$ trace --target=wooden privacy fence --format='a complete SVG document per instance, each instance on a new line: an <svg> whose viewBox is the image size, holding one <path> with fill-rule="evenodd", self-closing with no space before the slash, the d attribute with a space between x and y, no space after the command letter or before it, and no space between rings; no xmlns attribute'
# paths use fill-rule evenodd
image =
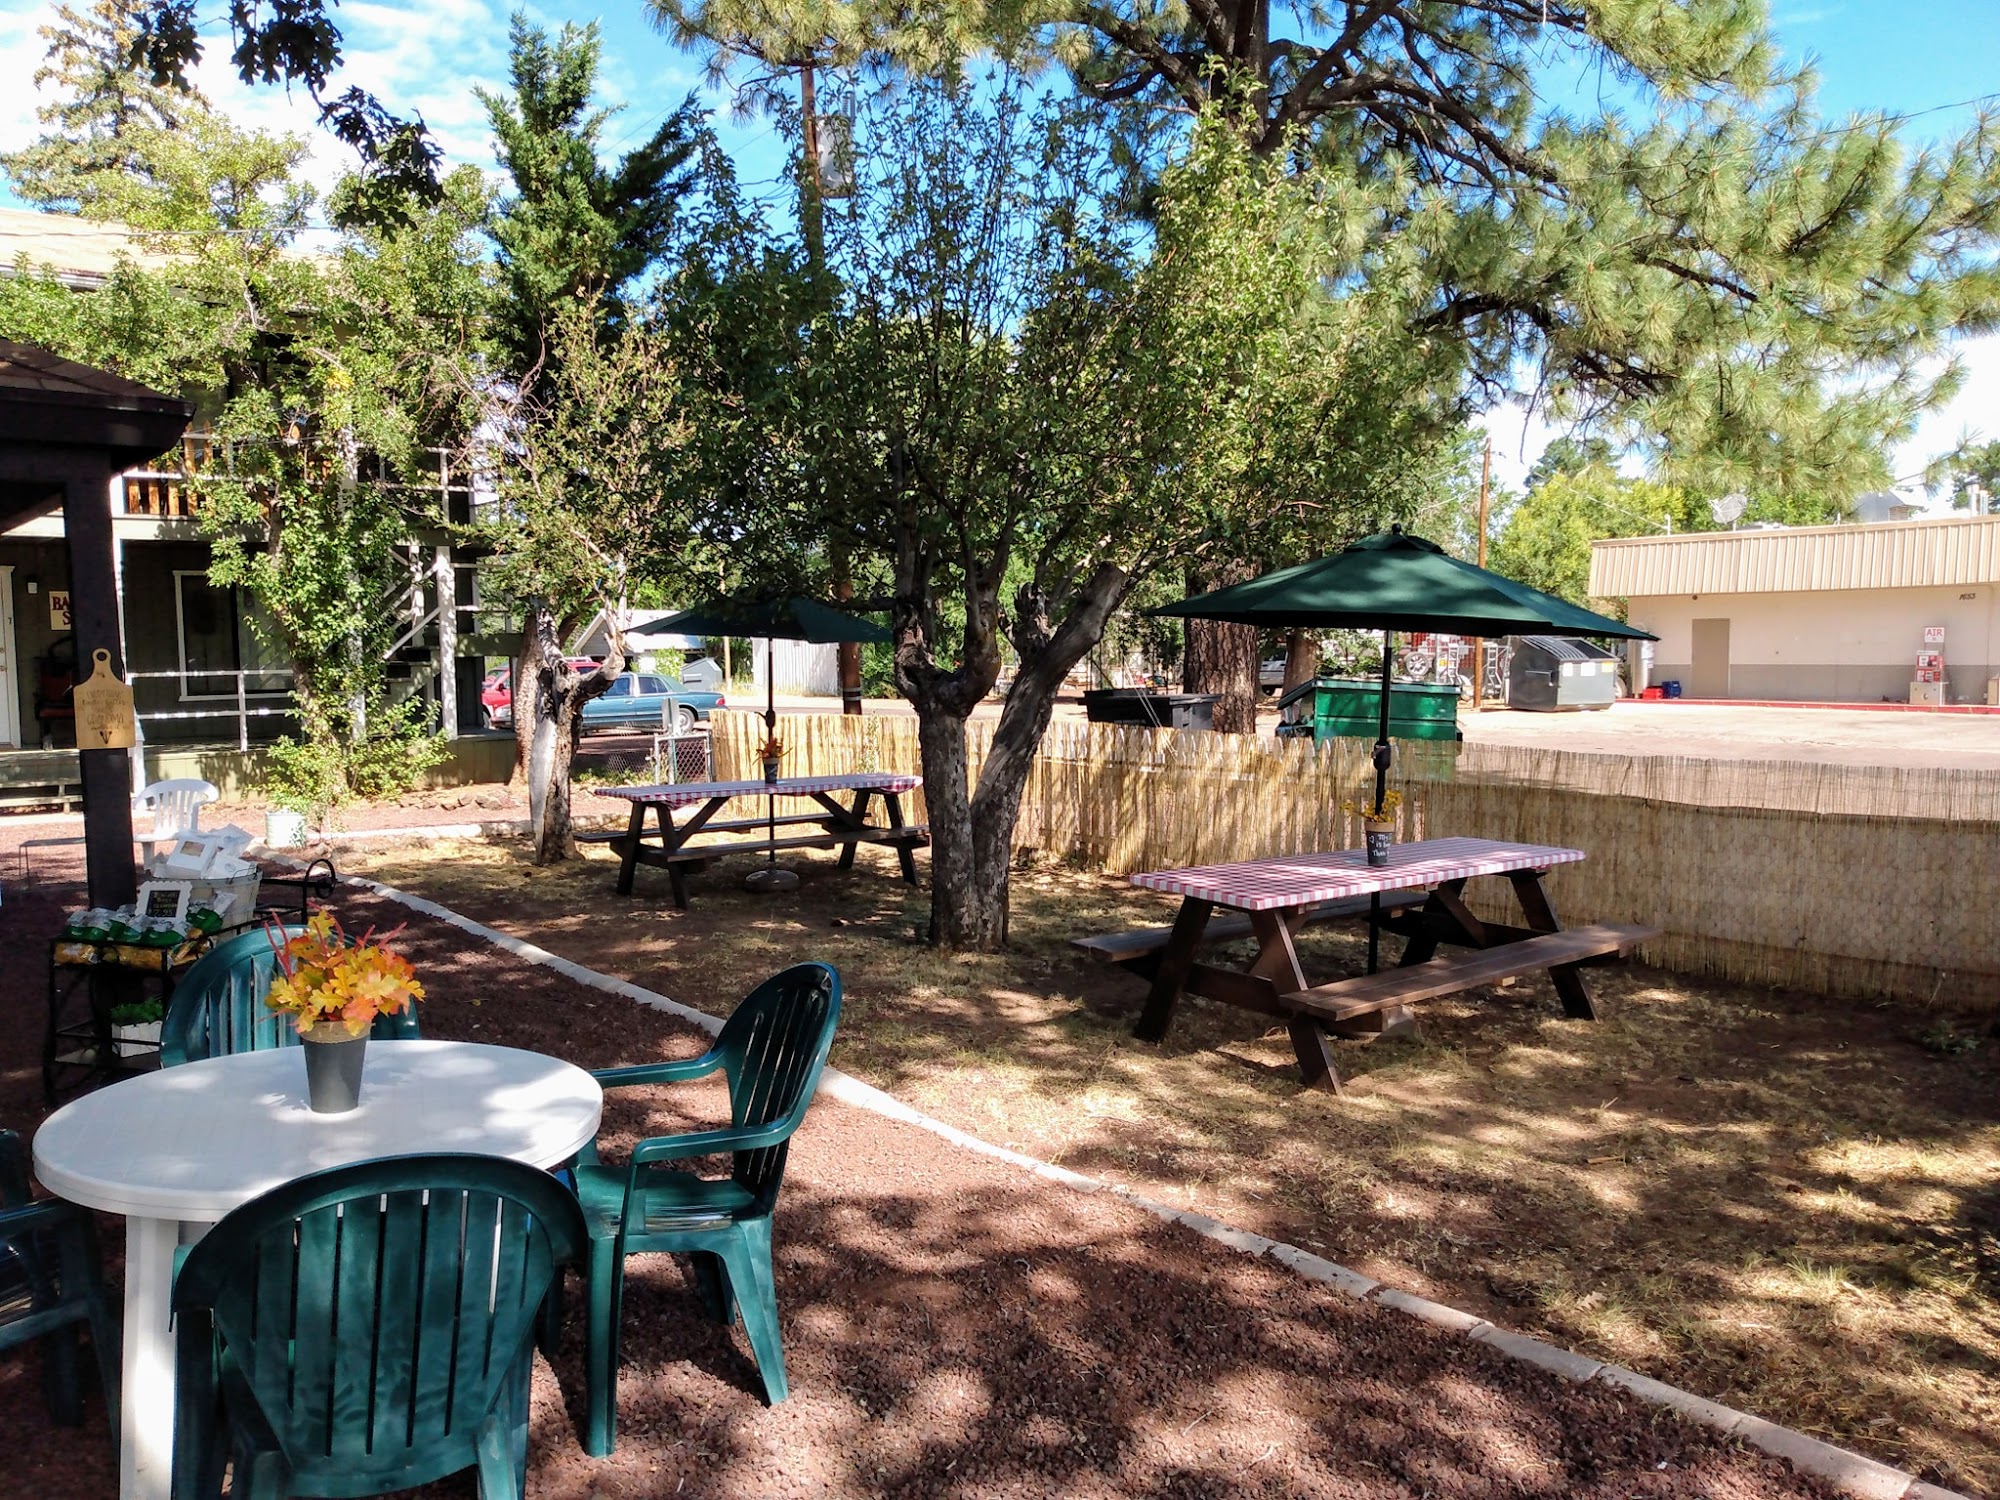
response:
<svg viewBox="0 0 2000 1500"><path fill-rule="evenodd" d="M1991 772L1597 755L1530 748L1399 742L1393 780L1408 796L1403 837L1475 835L1583 848L1590 859L1552 873L1548 885L1567 921L1638 922L1664 929L1643 957L1675 971L1845 995L2000 1007L2000 775ZM1339 806L1371 783L1366 740L1324 743L1061 722L1047 732L1025 789L1015 843L1117 873L1356 846L1361 830ZM798 715L781 720L789 774L920 769L914 718ZM714 739L718 776L754 776L761 724L753 714L718 714ZM968 725L970 774L982 767L993 725Z"/></svg>

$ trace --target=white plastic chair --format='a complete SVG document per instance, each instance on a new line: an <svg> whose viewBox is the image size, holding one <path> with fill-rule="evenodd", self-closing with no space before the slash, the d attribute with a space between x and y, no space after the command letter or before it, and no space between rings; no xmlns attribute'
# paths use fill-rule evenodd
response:
<svg viewBox="0 0 2000 1500"><path fill-rule="evenodd" d="M219 801L220 791L208 781L192 778L177 778L150 784L132 798L133 814L151 811L154 825L149 833L135 833L135 840L142 845L145 860L152 859L155 844L169 842L199 831L200 807Z"/></svg>

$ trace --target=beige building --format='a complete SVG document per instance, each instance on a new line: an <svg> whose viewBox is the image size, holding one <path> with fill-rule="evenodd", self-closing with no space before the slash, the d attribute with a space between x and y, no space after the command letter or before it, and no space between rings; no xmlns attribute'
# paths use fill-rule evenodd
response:
<svg viewBox="0 0 2000 1500"><path fill-rule="evenodd" d="M1624 598L1630 621L1659 635L1647 681L1679 680L1687 698L1854 702L1909 701L1921 652L1942 651L1945 703L1985 703L1990 680L2000 675L2000 515L1616 539L1593 543L1589 592L1598 599ZM1941 628L1942 644L1926 638Z"/></svg>

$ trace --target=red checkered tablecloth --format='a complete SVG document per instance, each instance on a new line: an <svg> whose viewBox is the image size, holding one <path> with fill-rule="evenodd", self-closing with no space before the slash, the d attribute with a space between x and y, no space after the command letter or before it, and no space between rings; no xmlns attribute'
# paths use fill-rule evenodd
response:
<svg viewBox="0 0 2000 1500"><path fill-rule="evenodd" d="M1378 892L1425 887L1456 879L1534 869L1584 860L1583 851L1474 838L1454 837L1393 845L1387 866L1369 867L1364 850L1290 856L1185 869L1137 873L1129 878L1137 886L1240 910L1262 911L1306 906Z"/></svg>
<svg viewBox="0 0 2000 1500"><path fill-rule="evenodd" d="M782 778L772 783L761 779L720 782L684 783L629 787L593 788L597 795L676 809L720 798L757 795L803 796L818 793L866 790L890 794L905 794L921 787L921 777L915 775L865 772L813 777Z"/></svg>

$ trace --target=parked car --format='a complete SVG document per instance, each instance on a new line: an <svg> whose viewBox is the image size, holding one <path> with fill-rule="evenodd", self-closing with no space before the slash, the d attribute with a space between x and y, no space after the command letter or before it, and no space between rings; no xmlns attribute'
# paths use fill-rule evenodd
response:
<svg viewBox="0 0 2000 1500"><path fill-rule="evenodd" d="M500 721L496 716L500 711L511 709L511 666L503 666L488 674L482 681L481 702L485 722L490 728Z"/></svg>
<svg viewBox="0 0 2000 1500"><path fill-rule="evenodd" d="M1276 692L1282 688L1288 662L1285 656L1262 661L1259 670L1258 683L1260 691L1269 692Z"/></svg>
<svg viewBox="0 0 2000 1500"><path fill-rule="evenodd" d="M588 701L583 707L582 718L584 731L617 728L659 728L670 700L673 704L675 733L689 733L698 721L707 721L715 709L726 707L726 698L720 693L687 687L672 677L625 672L616 677L606 692Z"/></svg>
<svg viewBox="0 0 2000 1500"><path fill-rule="evenodd" d="M483 681L481 699L487 725L491 728L507 728L512 724L511 697L511 666L503 666L488 675ZM566 658L566 665L580 673L594 672L600 664L596 659L586 657Z"/></svg>

